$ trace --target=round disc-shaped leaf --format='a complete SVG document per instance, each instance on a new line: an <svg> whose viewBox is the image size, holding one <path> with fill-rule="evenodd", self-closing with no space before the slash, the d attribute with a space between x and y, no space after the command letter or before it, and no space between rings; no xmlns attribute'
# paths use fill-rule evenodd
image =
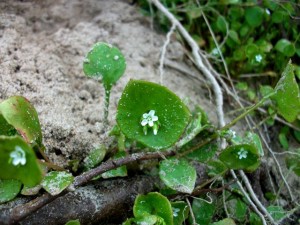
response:
<svg viewBox="0 0 300 225"><path fill-rule="evenodd" d="M173 225L173 213L171 205L168 199L164 196L159 193L155 192L151 192L146 195L138 195L135 201L134 208L133 206L133 211L134 215L136 218L143 217L150 215L155 215L160 217L164 219L165 224L172 225Z"/></svg>
<svg viewBox="0 0 300 225"><path fill-rule="evenodd" d="M180 192L191 194L194 188L195 183L196 179L196 169L185 160L183 159L170 158L172 159L167 159L160 162L159 171L159 175L161 180L169 187Z"/></svg>
<svg viewBox="0 0 300 225"><path fill-rule="evenodd" d="M110 90L112 85L116 83L116 82L123 74L126 68L126 64L125 59L123 55L118 48L114 47L109 44L100 42L95 44L89 52L84 60L83 66L83 70L86 76L93 77L98 79L102 79L103 84L106 90Z"/></svg>
<svg viewBox="0 0 300 225"><path fill-rule="evenodd" d="M241 145L237 145L231 146L227 148L220 154L219 158L228 168L233 169L244 169L248 171L253 171L258 167L260 163L260 159L258 151L254 146L247 144L239 144Z"/></svg>
<svg viewBox="0 0 300 225"><path fill-rule="evenodd" d="M30 102L25 98L21 96L14 96L7 99L0 103L0 112L7 122L15 128L18 132L24 139L28 144L34 143L39 144L37 145L42 146L42 135L41 128L36 110Z"/></svg>
<svg viewBox="0 0 300 225"><path fill-rule="evenodd" d="M131 80L125 88L118 104L117 121L121 131L129 138L140 142L147 146L158 150L166 148L174 144L180 137L184 131L190 119L190 113L188 109L184 104L179 97L163 86L151 82L136 80ZM141 124L142 115L152 110L154 110L160 124L157 135L152 132L152 129L148 129L146 136L143 131L143 127Z"/></svg>
<svg viewBox="0 0 300 225"><path fill-rule="evenodd" d="M0 178L7 179L17 179L21 181L26 185L30 187L37 185L41 181L42 177L42 172L37 160L34 152L30 146L20 137L15 136L13 137L0 136Z"/></svg>
<svg viewBox="0 0 300 225"><path fill-rule="evenodd" d="M9 179L0 179L0 204L11 200L15 198L18 194L20 191L22 184L19 180Z"/></svg>

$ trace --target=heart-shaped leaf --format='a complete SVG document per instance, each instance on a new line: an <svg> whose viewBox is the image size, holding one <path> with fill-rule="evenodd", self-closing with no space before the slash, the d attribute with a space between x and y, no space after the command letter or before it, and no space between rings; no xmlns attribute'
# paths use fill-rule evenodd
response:
<svg viewBox="0 0 300 225"><path fill-rule="evenodd" d="M9 179L0 179L0 204L4 203L13 199L17 196L20 191L22 184L19 180Z"/></svg>
<svg viewBox="0 0 300 225"><path fill-rule="evenodd" d="M34 152L30 146L21 138L16 136L10 137L4 136L0 136L0 171L2 171L0 174L0 178L7 179L16 179L22 181L26 185L30 187L34 186L40 183L42 176L42 171L39 165Z"/></svg>
<svg viewBox="0 0 300 225"><path fill-rule="evenodd" d="M191 194L194 188L195 183L196 179L196 172L195 168L191 165L185 159L181 159L172 158L168 159L167 159L160 162L159 171L159 175L161 180L169 187L180 192Z"/></svg>
<svg viewBox="0 0 300 225"><path fill-rule="evenodd" d="M129 138L138 141L147 146L158 150L167 148L174 144L180 137L184 131L190 119L190 113L188 109L176 95L166 88L157 84L145 81L135 80L131 80L125 88L118 104L117 121L121 131ZM150 126L146 135L142 123L144 113L153 118L157 117L158 121L154 122L159 122L157 134L155 136L153 126Z"/></svg>
<svg viewBox="0 0 300 225"><path fill-rule="evenodd" d="M171 205L168 199L164 196L159 193L155 192L151 192L146 195L138 195L135 201L133 209L134 216L137 218L142 217L140 218L150 215L155 215L162 218L167 225L173 225L173 213Z"/></svg>
<svg viewBox="0 0 300 225"><path fill-rule="evenodd" d="M253 171L259 166L260 162L259 154L257 149L252 145L246 144L239 144L241 145L237 145L231 146L222 151L222 152L219 156L219 158L228 168L233 169L244 169L248 171Z"/></svg>
<svg viewBox="0 0 300 225"><path fill-rule="evenodd" d="M300 112L300 100L299 87L294 76L294 66L290 63L289 62L275 88L275 94L273 97L277 104L279 114L281 114L288 122L292 122L296 119Z"/></svg>
<svg viewBox="0 0 300 225"><path fill-rule="evenodd" d="M74 178L71 174L64 171L51 171L53 172L49 172L44 178L41 184L44 189L49 193L52 195L57 195L63 191L66 188L73 182Z"/></svg>
<svg viewBox="0 0 300 225"><path fill-rule="evenodd" d="M109 44L100 42L96 43L88 53L85 59L84 58L83 70L86 75L87 76L99 79L102 79L103 84L106 90L108 91L111 89L112 85L116 83L116 82L123 74L125 72L126 66L125 58L118 48L114 47Z"/></svg>
<svg viewBox="0 0 300 225"><path fill-rule="evenodd" d="M35 109L31 103L25 98L21 96L14 96L7 99L0 103L0 112L7 122L14 127L27 143L32 144L37 144L38 146L42 146L42 134L40 125L37 113Z"/></svg>

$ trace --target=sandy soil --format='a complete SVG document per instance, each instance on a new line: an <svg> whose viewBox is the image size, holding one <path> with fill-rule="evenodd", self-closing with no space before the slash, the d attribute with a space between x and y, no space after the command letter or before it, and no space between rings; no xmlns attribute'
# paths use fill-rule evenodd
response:
<svg viewBox="0 0 300 225"><path fill-rule="evenodd" d="M45 1L5 1L0 3L0 100L15 95L22 95L29 99L36 108L38 112L43 131L45 145L51 160L60 165L66 166L69 160L76 159L82 160L91 149L101 143L107 143L111 142L102 128L102 120L104 100L104 89L95 81L84 76L82 69L83 58L93 44L99 41L107 42L119 47L126 57L127 67L125 74L119 81L112 91L109 118L111 127L115 124L115 116L117 103L122 91L129 79L143 79L159 83L160 77L158 71L158 66L161 48L165 40L165 35L161 35L151 29L149 20L142 15L135 6L130 5L128 1L113 0L109 1L101 0L59 0L55 1L47 0ZM207 112L212 112L210 116L213 121L216 117L212 106L199 82L189 79L184 74L165 68L163 84L172 90L182 98L189 98L191 107L197 104L202 106ZM173 40L166 57L179 63L183 63L184 51L179 43Z"/></svg>

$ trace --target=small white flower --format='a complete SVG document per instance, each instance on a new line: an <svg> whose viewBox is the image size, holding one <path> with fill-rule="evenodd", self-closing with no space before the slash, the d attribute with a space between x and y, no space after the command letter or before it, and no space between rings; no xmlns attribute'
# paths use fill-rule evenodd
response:
<svg viewBox="0 0 300 225"><path fill-rule="evenodd" d="M228 132L231 138L236 138L236 131L230 129Z"/></svg>
<svg viewBox="0 0 300 225"><path fill-rule="evenodd" d="M155 121L158 121L158 117L156 115L155 117L155 112L154 110L150 110L150 112L148 113L144 113L142 117L143 117L143 119L141 123L142 126L146 126L147 124L151 127L153 127Z"/></svg>
<svg viewBox="0 0 300 225"><path fill-rule="evenodd" d="M271 14L269 9L266 9L265 11L269 16Z"/></svg>
<svg viewBox="0 0 300 225"><path fill-rule="evenodd" d="M257 62L259 62L260 63L262 59L262 56L259 54L255 56L256 63Z"/></svg>
<svg viewBox="0 0 300 225"><path fill-rule="evenodd" d="M238 153L238 158L240 159L247 158L247 156L248 152L242 148L241 149Z"/></svg>
<svg viewBox="0 0 300 225"><path fill-rule="evenodd" d="M18 164L25 165L26 163L26 158L24 150L21 147L17 146L16 147L14 151L10 153L10 156L12 160L12 164L15 166L20 165Z"/></svg>
<svg viewBox="0 0 300 225"><path fill-rule="evenodd" d="M212 55L218 56L219 54L219 52L217 48L214 48L211 53L212 53Z"/></svg>
<svg viewBox="0 0 300 225"><path fill-rule="evenodd" d="M181 209L175 208L172 207L173 212L173 216L176 217L177 217L180 210Z"/></svg>

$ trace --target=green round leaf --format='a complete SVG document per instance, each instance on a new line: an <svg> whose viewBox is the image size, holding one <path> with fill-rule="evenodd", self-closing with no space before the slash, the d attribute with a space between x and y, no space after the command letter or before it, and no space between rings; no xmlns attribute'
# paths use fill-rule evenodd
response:
<svg viewBox="0 0 300 225"><path fill-rule="evenodd" d="M83 70L86 76L93 77L98 79L102 79L103 84L106 90L110 90L112 85L116 83L116 82L124 73L126 68L126 64L125 59L123 55L118 48L114 47L109 44L100 42L95 44L89 52L84 60L83 66Z"/></svg>
<svg viewBox="0 0 300 225"><path fill-rule="evenodd" d="M172 159L167 159L160 162L159 171L159 175L161 180L169 187L180 192L191 194L194 188L195 183L196 179L196 171L194 167L189 164L186 160L182 159L170 158Z"/></svg>
<svg viewBox="0 0 300 225"><path fill-rule="evenodd" d="M245 18L248 24L253 27L257 27L261 25L263 20L263 16L264 12L263 9L257 6L253 7L250 7L245 10Z"/></svg>
<svg viewBox="0 0 300 225"><path fill-rule="evenodd" d="M39 144L37 145L42 146L42 134L40 125L37 113L35 109L27 99L21 96L13 96L0 103L0 112L7 122L14 127L27 143L31 144L34 143Z"/></svg>
<svg viewBox="0 0 300 225"><path fill-rule="evenodd" d="M49 193L52 195L57 195L63 191L66 188L73 182L74 178L71 174L64 171L51 171L53 172L49 172L44 178L41 184L44 189Z"/></svg>
<svg viewBox="0 0 300 225"><path fill-rule="evenodd" d="M17 196L20 191L22 184L19 180L9 179L0 179L0 204L4 203L13 199Z"/></svg>
<svg viewBox="0 0 300 225"><path fill-rule="evenodd" d="M145 81L131 80L126 86L120 99L118 105L117 118L117 122L124 135L131 139L138 141L147 146L158 150L167 148L175 143L180 138L186 127L190 119L190 113L188 109L180 99L176 95L166 88L157 84ZM143 131L143 127L141 124L143 114L147 113L151 110L154 110L160 124L157 135L154 135L152 129L148 129L146 136Z"/></svg>
<svg viewBox="0 0 300 225"><path fill-rule="evenodd" d="M0 136L0 171L2 171L0 174L0 178L7 179L16 179L22 181L26 185L30 187L34 186L40 183L42 176L42 172L37 160L34 152L30 146L21 138L16 136L10 137L4 136Z"/></svg>
<svg viewBox="0 0 300 225"><path fill-rule="evenodd" d="M253 171L258 167L260 162L258 150L253 146L248 144L240 144L242 145L237 145L231 146L227 148L220 154L219 158L228 168L233 169L244 169L248 171Z"/></svg>
<svg viewBox="0 0 300 225"><path fill-rule="evenodd" d="M159 193L155 192L151 192L146 195L138 195L135 201L134 208L133 206L133 211L134 215L136 218L141 217L141 218L149 215L155 215L161 217L167 225L173 225L173 213L171 205L168 199L164 196Z"/></svg>

